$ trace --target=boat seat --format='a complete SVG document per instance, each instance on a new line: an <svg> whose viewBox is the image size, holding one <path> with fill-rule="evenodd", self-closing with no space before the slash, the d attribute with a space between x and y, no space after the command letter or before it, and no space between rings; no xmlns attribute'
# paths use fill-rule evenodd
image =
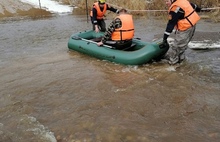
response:
<svg viewBox="0 0 220 142"><path fill-rule="evenodd" d="M133 42L132 45L121 50L126 51L128 51L132 49L132 48L136 46L135 42L134 44ZM114 44L117 42L114 41L106 41L106 45L112 46L114 49ZM96 42L100 42L102 38L103 37L96 37L98 38L89 39L92 41Z"/></svg>
<svg viewBox="0 0 220 142"><path fill-rule="evenodd" d="M102 38L103 37L96 37L98 38L89 39L92 41L96 42L100 42Z"/></svg>

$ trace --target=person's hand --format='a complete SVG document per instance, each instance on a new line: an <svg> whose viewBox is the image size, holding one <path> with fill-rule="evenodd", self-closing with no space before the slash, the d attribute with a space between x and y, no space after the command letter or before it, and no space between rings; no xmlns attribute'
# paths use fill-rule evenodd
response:
<svg viewBox="0 0 220 142"><path fill-rule="evenodd" d="M196 12L202 12L202 8L198 7L196 7L195 11L196 9Z"/></svg>
<svg viewBox="0 0 220 142"><path fill-rule="evenodd" d="M103 42L101 41L97 43L98 46L102 46L103 44Z"/></svg>
<svg viewBox="0 0 220 142"><path fill-rule="evenodd" d="M95 32L98 33L99 31L99 30L98 26L95 26Z"/></svg>
<svg viewBox="0 0 220 142"><path fill-rule="evenodd" d="M167 41L168 40L163 40L163 41L160 45L159 47L161 48L165 48L168 47L169 49L169 45Z"/></svg>

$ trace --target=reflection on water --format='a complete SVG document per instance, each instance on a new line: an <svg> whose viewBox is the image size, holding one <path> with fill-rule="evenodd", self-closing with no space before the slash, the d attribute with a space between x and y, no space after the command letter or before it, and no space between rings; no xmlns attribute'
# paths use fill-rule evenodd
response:
<svg viewBox="0 0 220 142"><path fill-rule="evenodd" d="M220 85L219 50L187 50L187 61L180 66L170 66L162 62L148 64L141 66L125 66L99 60L67 49L67 42L71 34L80 31L88 29L91 25L86 22L86 16L75 16L60 16L35 20L27 19L16 21L7 21L1 22L0 31L2 31L0 37L1 46L0 59L0 88L1 92L0 101L0 141L14 141L18 142L31 141L45 142L96 141L106 142L109 141L128 141L132 142L137 141L143 142L192 141L208 141L216 142L220 140L220 108L219 101L220 97L219 92ZM136 19L136 34L144 40L153 40L154 35L160 34L165 26L156 20Z"/></svg>

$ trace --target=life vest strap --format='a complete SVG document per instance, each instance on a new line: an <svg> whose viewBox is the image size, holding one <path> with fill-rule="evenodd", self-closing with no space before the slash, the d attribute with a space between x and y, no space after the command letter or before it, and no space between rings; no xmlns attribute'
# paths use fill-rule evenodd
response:
<svg viewBox="0 0 220 142"><path fill-rule="evenodd" d="M135 29L131 29L127 30L115 30L115 32L124 32L133 31Z"/></svg>
<svg viewBox="0 0 220 142"><path fill-rule="evenodd" d="M193 28L193 26L192 22L187 18L195 12L195 10L193 10L189 15L185 17L187 20L191 25Z"/></svg>

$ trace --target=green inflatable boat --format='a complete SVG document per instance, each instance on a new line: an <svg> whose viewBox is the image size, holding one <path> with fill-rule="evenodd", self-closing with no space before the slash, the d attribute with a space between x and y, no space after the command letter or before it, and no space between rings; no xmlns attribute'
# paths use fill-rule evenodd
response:
<svg viewBox="0 0 220 142"><path fill-rule="evenodd" d="M113 48L115 47L109 45L97 46L97 45L94 39L97 39L98 37L102 37L104 33L102 32L97 33L92 30L90 31L86 31L77 33L72 35L69 40L68 43L68 47L71 51L72 50L86 54L97 58L102 60L106 60L117 63L121 64L130 65L140 65L145 64L149 62L154 59L156 60L158 59L166 53L169 47L165 47L161 48L162 40L162 39L152 42L146 42L142 41L139 39L133 39L132 41L132 45L126 49L124 50L118 50Z"/></svg>

